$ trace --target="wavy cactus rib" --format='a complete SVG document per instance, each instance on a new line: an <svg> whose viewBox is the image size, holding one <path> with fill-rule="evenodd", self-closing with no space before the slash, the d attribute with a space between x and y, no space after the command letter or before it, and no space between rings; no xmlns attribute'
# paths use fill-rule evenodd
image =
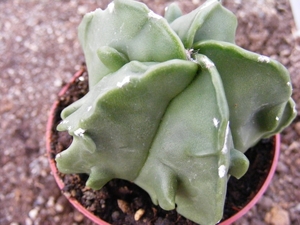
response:
<svg viewBox="0 0 300 225"><path fill-rule="evenodd" d="M89 75L89 84L90 88L93 86L106 75L115 71L108 67L103 61L98 59L97 54L102 47L111 47L121 53L130 61L137 60L141 62L162 62L173 59L186 59L185 51L179 38L170 27L165 19L151 11L142 3L125 0L115 0L110 4L106 10L99 9L85 15L79 27L79 39L84 51Z"/></svg>
<svg viewBox="0 0 300 225"><path fill-rule="evenodd" d="M193 43L205 40L213 40L224 41L234 43L235 41L235 35L237 24L237 20L233 13L232 13L222 6L219 1L213 0L208 0L201 6L188 14L180 17L173 21L170 25L172 29L176 32L182 41L186 49L193 48Z"/></svg>
<svg viewBox="0 0 300 225"><path fill-rule="evenodd" d="M61 131L67 131L74 137L71 146L56 157L58 169L64 173L85 173L89 175L86 185L95 189L99 189L112 178L121 178L134 182L148 192L153 202L168 210L176 208L179 213L191 220L204 225L216 224L222 217L228 178L232 175L238 178L242 177L248 168L249 162L243 153L259 140L279 132L291 123L296 114L295 105L291 97L292 88L288 72L281 64L269 58L242 49L234 44L234 37L237 23L234 15L222 6L219 0L210 0L189 14L183 16L179 7L173 5L169 7L164 18L154 13L143 4L132 0L115 0L104 10L99 9L85 16L79 27L79 38L85 54L89 75L89 92L81 99L64 109L61 115L63 120L57 129Z"/></svg>
<svg viewBox="0 0 300 225"><path fill-rule="evenodd" d="M230 110L230 117L232 134L236 148L243 152L255 144L261 139L273 135L282 130L285 125L290 124L295 116L295 105L290 97L292 93L292 89L288 71L282 65L268 57L247 51L235 45L229 43L212 41L208 41L193 45L194 48L211 59L215 64L221 76Z"/></svg>

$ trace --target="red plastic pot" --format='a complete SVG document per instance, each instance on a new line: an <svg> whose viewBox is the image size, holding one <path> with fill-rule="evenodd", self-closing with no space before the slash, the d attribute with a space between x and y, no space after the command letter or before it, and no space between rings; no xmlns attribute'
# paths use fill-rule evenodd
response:
<svg viewBox="0 0 300 225"><path fill-rule="evenodd" d="M258 201L264 193L269 185L273 176L275 172L280 152L280 135L278 134L274 136L275 140L274 145L274 155L271 167L268 174L266 179L260 189L250 202L234 215L218 224L219 225L229 225L236 221L249 211ZM58 105L59 101L57 100L52 106L48 120L47 126L46 137L46 145L48 158L50 163L50 167L53 175L61 191L64 187L64 183L58 175L58 171L57 169L55 160L51 156L51 135L52 129L54 125L54 113ZM99 225L111 225L104 221L89 211L80 204L76 199L66 196L71 204L86 217L93 221L95 223ZM59 93L58 96L61 96L67 91L71 84L73 82L82 75L85 70L81 68L81 70L77 72L69 83L65 85Z"/></svg>

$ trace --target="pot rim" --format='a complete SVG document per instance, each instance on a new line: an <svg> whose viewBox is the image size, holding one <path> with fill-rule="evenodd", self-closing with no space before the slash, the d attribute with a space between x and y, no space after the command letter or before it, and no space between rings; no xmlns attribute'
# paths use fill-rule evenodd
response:
<svg viewBox="0 0 300 225"><path fill-rule="evenodd" d="M248 212L258 201L266 191L275 173L280 153L280 134L274 135L275 141L274 145L275 151L273 159L272 164L267 177L263 184L252 200L245 205L241 210L229 218L217 224L220 225L229 225L236 221ZM51 130L53 126L54 113L59 102L57 99L53 104L50 110L48 119L47 123L46 136L46 145L47 155L51 170L51 172L54 177L56 182L61 190L64 188L64 184L58 175L58 172L55 161L51 156ZM95 223L99 225L112 225L106 222L89 211L79 203L76 199L71 197L64 194L70 203L80 212L85 216ZM85 68L81 68L78 72L76 72L72 78L61 90L57 96L62 96L66 91L69 87L72 82L73 82L85 72Z"/></svg>

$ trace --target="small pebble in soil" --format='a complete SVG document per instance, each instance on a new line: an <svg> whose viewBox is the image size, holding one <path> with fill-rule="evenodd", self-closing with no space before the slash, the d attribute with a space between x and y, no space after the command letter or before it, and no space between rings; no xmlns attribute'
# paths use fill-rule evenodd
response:
<svg viewBox="0 0 300 225"><path fill-rule="evenodd" d="M66 205L69 204L67 198L63 195L61 195L61 197L60 195L56 201L55 208L56 212L60 213L63 212Z"/></svg>
<svg viewBox="0 0 300 225"><path fill-rule="evenodd" d="M119 219L120 213L118 211L114 211L112 214L112 217L113 221L117 221Z"/></svg>
<svg viewBox="0 0 300 225"><path fill-rule="evenodd" d="M54 206L55 202L55 198L52 196L50 196L46 204L47 208L48 206L49 208Z"/></svg>
<svg viewBox="0 0 300 225"><path fill-rule="evenodd" d="M267 196L263 196L260 201L259 204L260 202L259 207L260 205L261 209L265 210L269 210L274 204L273 200L269 197Z"/></svg>
<svg viewBox="0 0 300 225"><path fill-rule="evenodd" d="M28 214L31 219L36 219L38 215L40 208L38 207L33 208L32 210L30 210Z"/></svg>
<svg viewBox="0 0 300 225"><path fill-rule="evenodd" d="M37 196L36 200L34 201L34 205L38 205L37 206L41 205L45 203L45 199L41 196Z"/></svg>
<svg viewBox="0 0 300 225"><path fill-rule="evenodd" d="M25 221L25 225L32 225L33 223L31 219L30 218L26 218Z"/></svg>
<svg viewBox="0 0 300 225"><path fill-rule="evenodd" d="M82 222L84 220L84 216L80 213L75 211L73 217L74 221L78 222Z"/></svg>
<svg viewBox="0 0 300 225"><path fill-rule="evenodd" d="M144 209L140 209L138 210L137 210L134 216L135 221L139 221L143 215L144 215L145 211Z"/></svg>
<svg viewBox="0 0 300 225"><path fill-rule="evenodd" d="M283 163L285 162L279 161L276 168L276 171L282 173L287 173L289 170L288 166L285 164Z"/></svg>
<svg viewBox="0 0 300 225"><path fill-rule="evenodd" d="M91 200L96 198L94 197L96 197L94 193L90 191L84 193L84 198L87 200Z"/></svg>
<svg viewBox="0 0 300 225"><path fill-rule="evenodd" d="M124 213L125 213L129 212L130 208L128 203L127 202L120 199L117 200L118 206L122 211Z"/></svg>
<svg viewBox="0 0 300 225"><path fill-rule="evenodd" d="M288 148L287 151L289 154L291 151L298 150L300 146L299 142L295 141L293 142L292 143Z"/></svg>
<svg viewBox="0 0 300 225"><path fill-rule="evenodd" d="M63 205L62 205L58 203L56 205L55 203L55 208L56 212L60 213L63 212L64 208Z"/></svg>
<svg viewBox="0 0 300 225"><path fill-rule="evenodd" d="M102 199L100 201L101 208L105 208L106 204L105 206L105 201L106 200Z"/></svg>
<svg viewBox="0 0 300 225"><path fill-rule="evenodd" d="M290 225L290 220L289 213L285 210L278 206L274 206L266 215L265 218L265 222L271 225Z"/></svg>
<svg viewBox="0 0 300 225"><path fill-rule="evenodd" d="M299 136L300 134L300 122L297 122L295 125L295 129Z"/></svg>
<svg viewBox="0 0 300 225"><path fill-rule="evenodd" d="M295 208L294 207L295 211L300 212L300 203L298 204L297 204Z"/></svg>

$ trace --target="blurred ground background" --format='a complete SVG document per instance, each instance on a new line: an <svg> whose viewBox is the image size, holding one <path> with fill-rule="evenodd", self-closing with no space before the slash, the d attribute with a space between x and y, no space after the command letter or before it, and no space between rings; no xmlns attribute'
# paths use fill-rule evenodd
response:
<svg viewBox="0 0 300 225"><path fill-rule="evenodd" d="M62 85L70 79L72 75L80 66L84 59L77 37L77 27L83 15L99 7L105 8L110 1L106 0L91 0L87 1L79 0L0 0L0 137L0 224L7 225L50 225L93 224L88 220L83 218L81 214L72 208L59 191L50 172L45 152L45 130L49 109ZM295 28L290 7L288 0L224 0L224 5L236 13L239 20L239 24L236 43L247 49L269 56L280 61L289 69L294 87L294 97L298 105L300 100L300 39L294 35ZM274 178L265 195L251 211L236 223L245 225L252 224L300 225L300 219L300 120L298 107L298 116L292 125L283 132L280 161ZM153 11L162 14L165 6L173 1L155 0L144 0ZM195 8L204 0L180 0L179 3L186 13Z"/></svg>

